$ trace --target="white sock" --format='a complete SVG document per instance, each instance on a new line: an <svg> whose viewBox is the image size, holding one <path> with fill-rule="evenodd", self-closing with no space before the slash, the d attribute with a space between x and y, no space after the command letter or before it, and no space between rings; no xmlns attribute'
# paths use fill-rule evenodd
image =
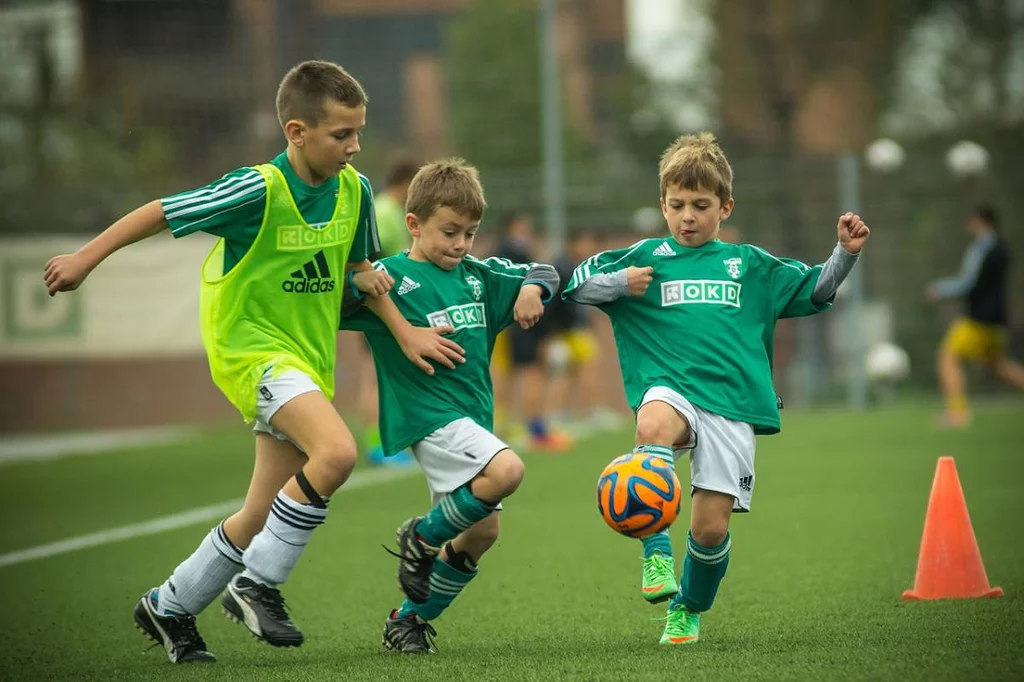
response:
<svg viewBox="0 0 1024 682"><path fill-rule="evenodd" d="M253 539L243 555L245 569L242 576L273 587L286 581L316 527L323 523L328 509L294 501L281 490L275 499L265 526Z"/></svg>
<svg viewBox="0 0 1024 682"><path fill-rule="evenodd" d="M234 576L243 569L242 551L231 542L224 533L223 522L210 531L193 554L180 564L169 578L159 587L157 609L160 615L198 614L216 598Z"/></svg>

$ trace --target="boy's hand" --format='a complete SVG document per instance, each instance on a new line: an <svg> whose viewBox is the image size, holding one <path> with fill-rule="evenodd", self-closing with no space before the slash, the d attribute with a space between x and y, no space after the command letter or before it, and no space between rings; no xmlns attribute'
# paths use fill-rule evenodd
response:
<svg viewBox="0 0 1024 682"><path fill-rule="evenodd" d="M415 327L410 325L401 335L396 338L406 357L428 375L434 375L434 368L427 360L431 359L451 369L455 369L455 363L465 363L465 351L460 345L441 335L453 333L454 329L450 326L442 326L431 328Z"/></svg>
<svg viewBox="0 0 1024 682"><path fill-rule="evenodd" d="M533 327L540 319L544 312L544 305L542 301L542 286L530 284L521 288L514 307L514 319L524 330Z"/></svg>
<svg viewBox="0 0 1024 682"><path fill-rule="evenodd" d="M44 267L44 281L51 297L59 292L72 291L78 288L96 265L80 253L60 255L50 259Z"/></svg>
<svg viewBox="0 0 1024 682"><path fill-rule="evenodd" d="M643 267L630 266L627 270L627 283L629 295L638 297L643 296L646 292L653 279L653 267L649 266Z"/></svg>
<svg viewBox="0 0 1024 682"><path fill-rule="evenodd" d="M356 288L365 294L372 296L382 296L388 293L394 285L394 280L386 271L382 270L373 269L358 272L352 277L352 281Z"/></svg>
<svg viewBox="0 0 1024 682"><path fill-rule="evenodd" d="M868 227L859 216L851 212L847 212L839 218L837 229L840 243L844 250L851 254L856 254L860 252L869 236L870 232Z"/></svg>

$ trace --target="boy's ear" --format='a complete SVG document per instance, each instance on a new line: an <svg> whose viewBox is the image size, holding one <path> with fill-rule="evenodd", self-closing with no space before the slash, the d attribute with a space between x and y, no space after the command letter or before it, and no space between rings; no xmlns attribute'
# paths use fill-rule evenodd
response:
<svg viewBox="0 0 1024 682"><path fill-rule="evenodd" d="M304 145L304 134L306 130L306 126L302 121L295 119L291 119L284 124L284 132L288 141L295 146L300 147Z"/></svg>
<svg viewBox="0 0 1024 682"><path fill-rule="evenodd" d="M735 199L731 198L726 201L722 208L722 215L721 220L727 219L731 213L733 209L735 204Z"/></svg>
<svg viewBox="0 0 1024 682"><path fill-rule="evenodd" d="M421 227L417 216L413 213L408 213L405 217L407 229L414 238L420 238Z"/></svg>

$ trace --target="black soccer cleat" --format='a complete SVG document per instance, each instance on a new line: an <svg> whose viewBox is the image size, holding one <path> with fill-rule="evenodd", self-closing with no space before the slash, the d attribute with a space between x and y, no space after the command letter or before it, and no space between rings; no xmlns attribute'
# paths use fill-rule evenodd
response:
<svg viewBox="0 0 1024 682"><path fill-rule="evenodd" d="M244 624L256 638L272 646L279 647L299 647L304 641L303 634L292 621L285 610L284 599L278 590L239 575L229 583L222 597L222 605L225 615L231 620Z"/></svg>
<svg viewBox="0 0 1024 682"><path fill-rule="evenodd" d="M215 662L216 658L207 648L197 629L194 615L176 616L160 616L153 607L152 595L158 588L153 588L142 596L134 608L133 619L136 626L143 634L164 648L170 661L174 663Z"/></svg>
<svg viewBox="0 0 1024 682"><path fill-rule="evenodd" d="M414 614L404 618L398 618L398 611L394 609L386 621L383 633L382 643L385 651L414 654L431 654L436 653L433 643L433 639L436 635L436 631L430 623L420 618Z"/></svg>
<svg viewBox="0 0 1024 682"><path fill-rule="evenodd" d="M414 603L420 604L429 600L430 588L430 579L433 563L440 550L427 544L419 538L415 531L415 527L422 517L414 517L401 525L397 531L398 553L390 552L399 559L398 578L400 587L407 598Z"/></svg>

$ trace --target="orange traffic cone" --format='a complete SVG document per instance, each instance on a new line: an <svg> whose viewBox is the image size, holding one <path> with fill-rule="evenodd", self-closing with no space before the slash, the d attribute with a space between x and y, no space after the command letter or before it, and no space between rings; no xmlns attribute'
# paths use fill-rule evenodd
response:
<svg viewBox="0 0 1024 682"><path fill-rule="evenodd" d="M994 597L1003 595L1003 589L989 585L979 548L972 526L953 457L939 457L928 506L915 581L914 588L903 593L904 600L926 600L956 598Z"/></svg>

